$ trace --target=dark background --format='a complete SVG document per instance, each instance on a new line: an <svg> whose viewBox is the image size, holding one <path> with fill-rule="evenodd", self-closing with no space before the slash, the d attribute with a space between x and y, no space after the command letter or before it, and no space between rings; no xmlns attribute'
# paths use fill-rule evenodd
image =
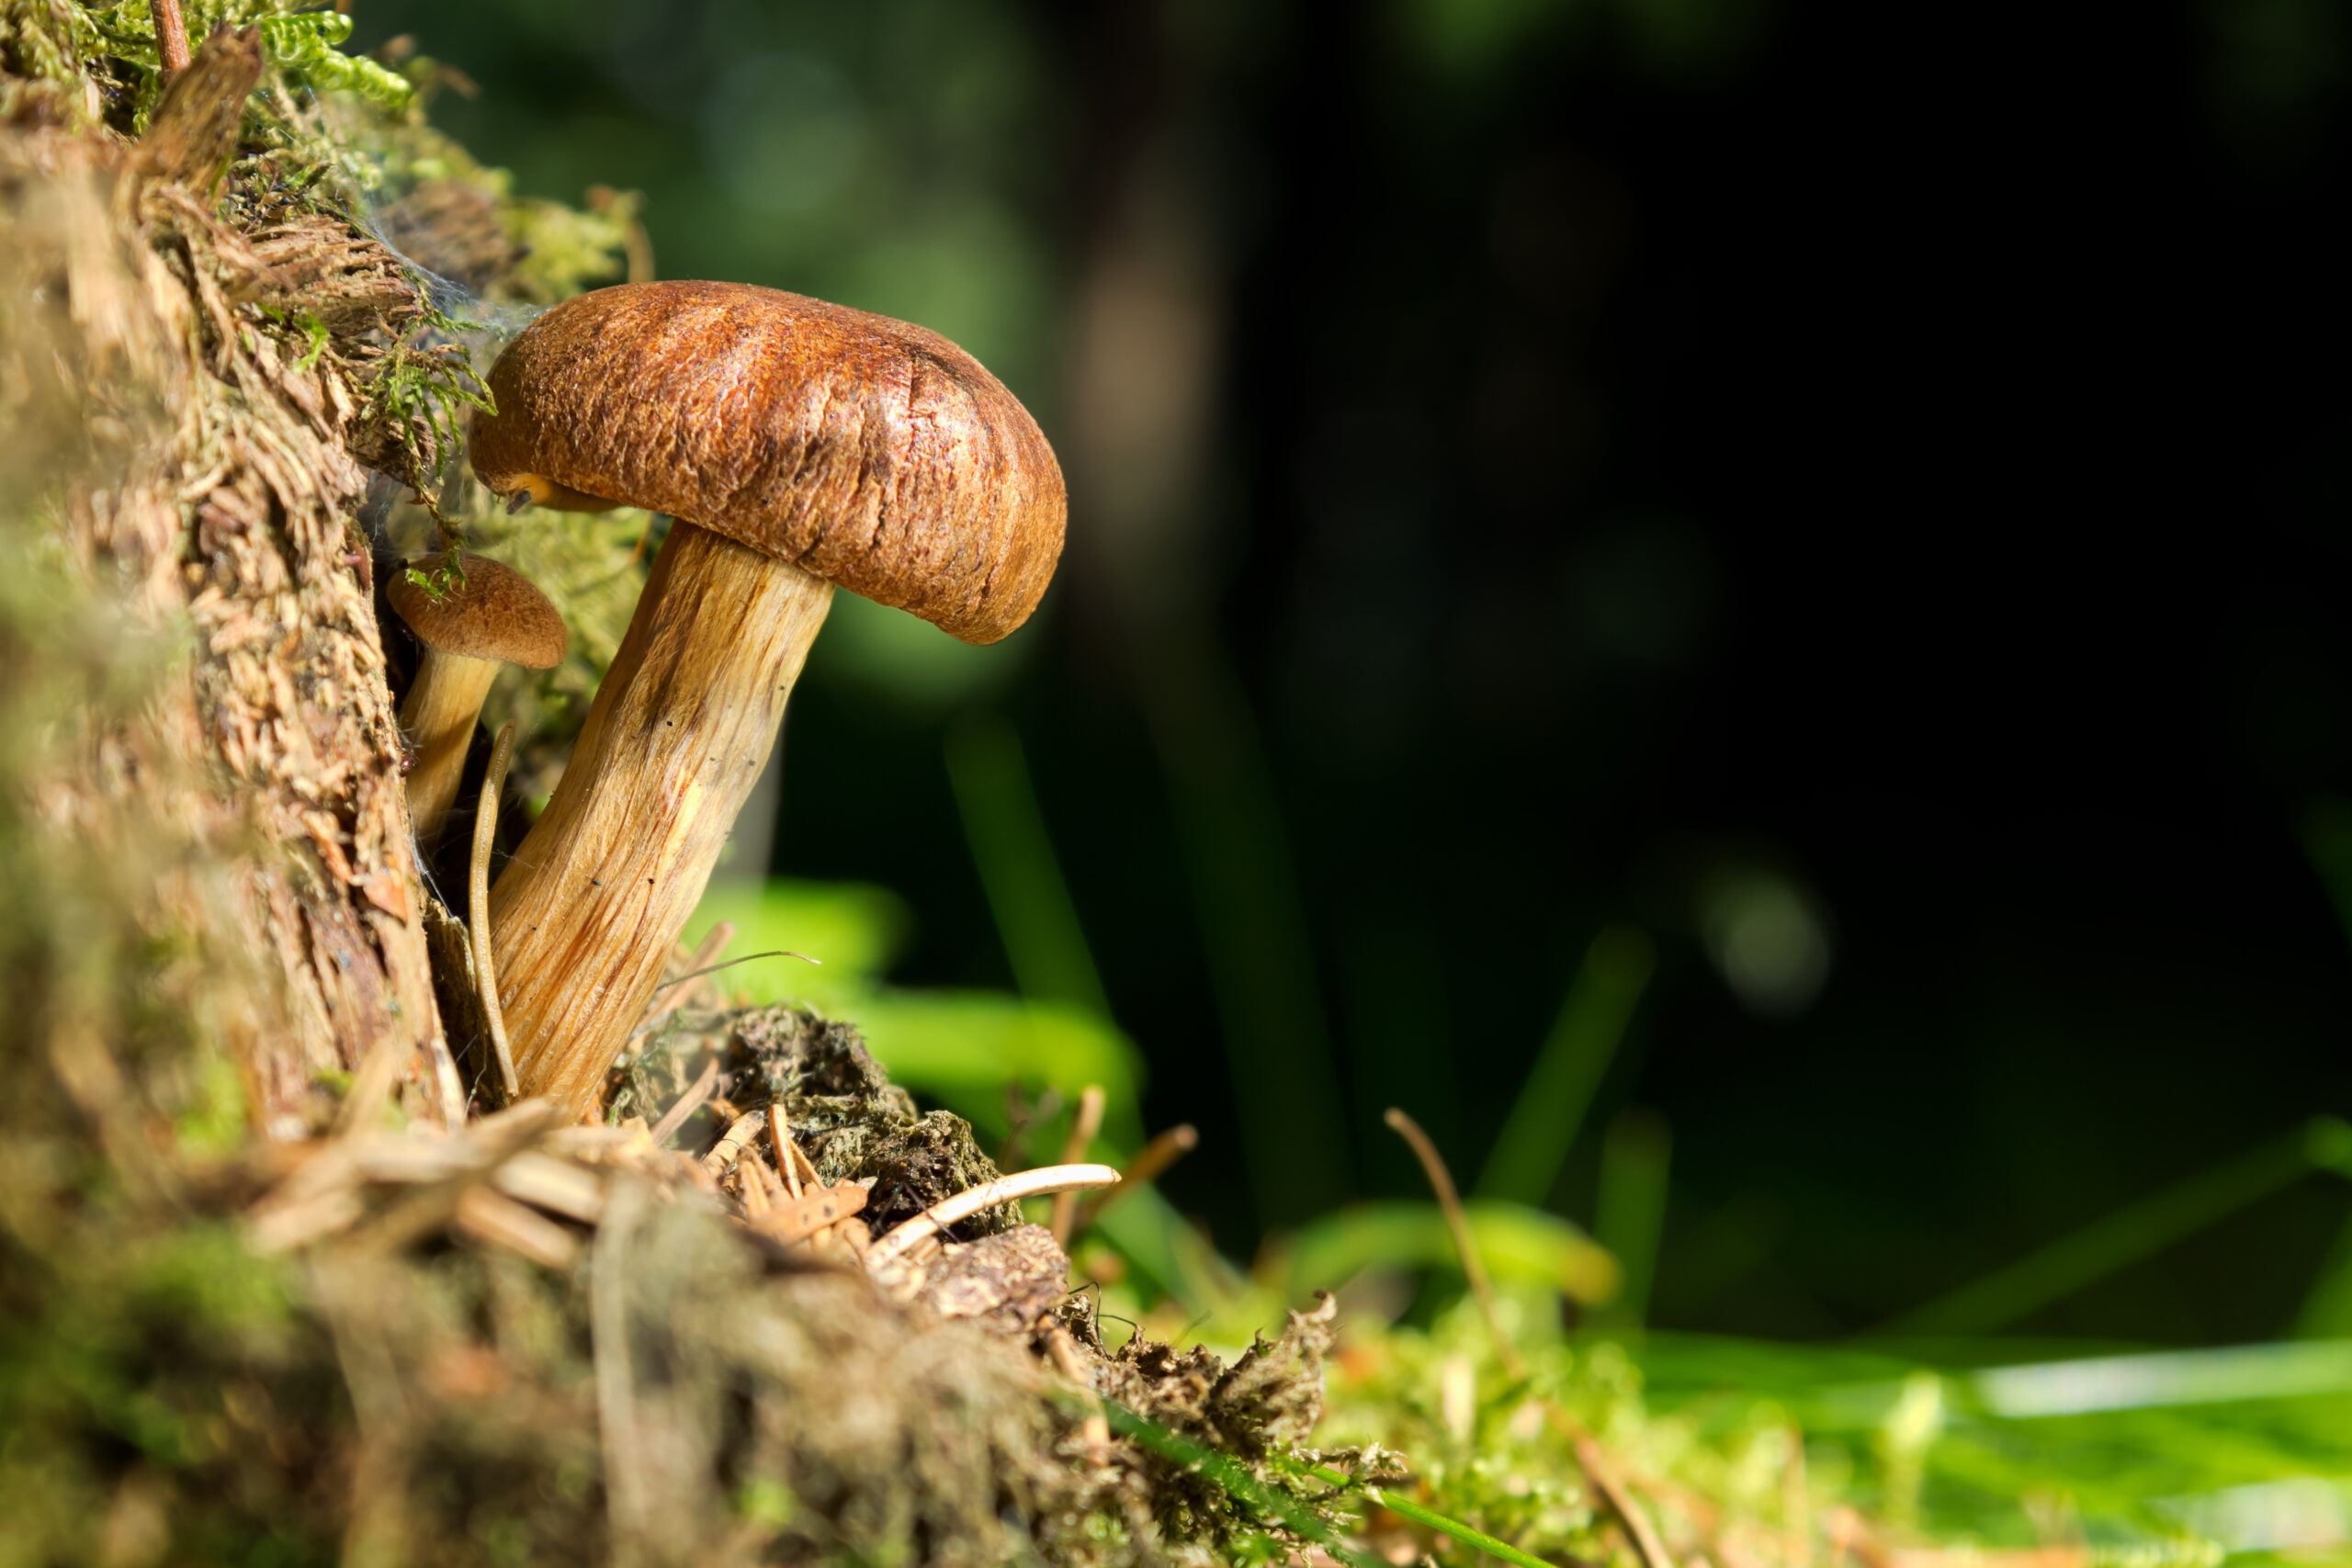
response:
<svg viewBox="0 0 2352 1568"><path fill-rule="evenodd" d="M1699 0L1419 0L1386 6L726 5L722 0L362 1L358 47L405 31L481 86L431 112L526 193L577 201L592 181L639 188L662 272L785 286L925 321L972 347L1038 412L1072 479L1071 553L1040 625L1003 659L924 682L843 641L794 705L778 872L884 882L917 911L905 982L1011 985L942 762L943 738L983 710L1012 721L1117 1018L1149 1057L1148 1122L1196 1122L1204 1145L1166 1185L1231 1254L1345 1196L1419 1190L1377 1112L1401 1102L1475 1171L1596 931L1629 921L1656 940L1657 972L1588 1127L1638 1101L1673 1128L1673 1183L1654 1322L1804 1337L1860 1330L2324 1111L2352 1115L2352 958L2324 874L2352 737L2344 207L2346 8L2321 0L1974 9ZM2043 1334L2194 1343L2286 1329L2345 1223L2345 1184L2314 1177L2018 1325ZM1781 967L1732 985L1722 933L1743 908L1779 919ZM1555 1201L1590 1218L1589 1132Z"/></svg>

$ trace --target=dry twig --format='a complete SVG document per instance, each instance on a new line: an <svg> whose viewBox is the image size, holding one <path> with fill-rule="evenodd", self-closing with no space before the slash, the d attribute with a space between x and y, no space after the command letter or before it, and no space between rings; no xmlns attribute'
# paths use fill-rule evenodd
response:
<svg viewBox="0 0 2352 1568"><path fill-rule="evenodd" d="M1100 1130L1105 1105L1105 1093L1099 1085L1088 1085L1081 1091L1069 1134L1063 1149L1061 1164L1073 1165L1083 1161ZM1078 1198L1076 1190L1066 1189L1054 1196L1049 1227L1057 1247L1067 1247L1072 1229Z"/></svg>
<svg viewBox="0 0 2352 1568"><path fill-rule="evenodd" d="M767 1185L768 1178L763 1162L754 1154L748 1154L737 1163L735 1173L738 1195L746 1215L756 1228L771 1212L772 1205Z"/></svg>
<svg viewBox="0 0 2352 1568"><path fill-rule="evenodd" d="M1595 1490L1600 1494L1624 1529L1645 1568L1675 1568L1675 1563L1656 1529L1621 1482L1617 1480L1596 1439L1589 1433L1578 1433L1573 1441L1577 1461Z"/></svg>
<svg viewBox="0 0 2352 1568"><path fill-rule="evenodd" d="M657 1147L664 1144L713 1093L718 1076L718 1059L713 1055L692 1085L649 1132L648 1138Z"/></svg>
<svg viewBox="0 0 2352 1568"><path fill-rule="evenodd" d="M741 1154L764 1125L765 1114L764 1111L753 1111L738 1118L729 1126L717 1145L702 1157L701 1167L713 1176L721 1175Z"/></svg>
<svg viewBox="0 0 2352 1568"><path fill-rule="evenodd" d="M1129 1192L1149 1183L1198 1145L1198 1134L1193 1124L1183 1123L1157 1134L1128 1164L1116 1185L1081 1203L1072 1227L1072 1234L1080 1234L1096 1222L1101 1213Z"/></svg>
<svg viewBox="0 0 2352 1568"><path fill-rule="evenodd" d="M475 821L469 875L469 921L481 999L505 1094L511 1102L520 1092L500 1004L490 931L488 867L495 830L498 803L513 752L515 728L510 720L499 732L483 782Z"/></svg>
<svg viewBox="0 0 2352 1568"><path fill-rule="evenodd" d="M1398 1107L1385 1112L1385 1122L1407 1142L1419 1160L1453 1239L1467 1280L1477 1302L1504 1367L1514 1379L1524 1379L1527 1369L1503 1325L1492 1289L1480 1258L1454 1184L1439 1152L1417 1122Z"/></svg>
<svg viewBox="0 0 2352 1568"><path fill-rule="evenodd" d="M803 1187L797 1166L805 1157L786 1131L782 1105L771 1104L768 1127L779 1178L790 1198L797 1200L803 1196Z"/></svg>

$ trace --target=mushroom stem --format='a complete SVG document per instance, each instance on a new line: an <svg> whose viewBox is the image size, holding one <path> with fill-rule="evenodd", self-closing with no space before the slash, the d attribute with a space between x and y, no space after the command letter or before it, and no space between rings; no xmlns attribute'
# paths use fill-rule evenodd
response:
<svg viewBox="0 0 2352 1568"><path fill-rule="evenodd" d="M501 661L454 653L424 647L415 676L398 713L401 728L418 755L406 782L407 798L418 841L430 847L438 838L459 787L474 728Z"/></svg>
<svg viewBox="0 0 2352 1568"><path fill-rule="evenodd" d="M557 791L492 892L492 932L505 1021L524 1095L554 1098L576 1114L594 1105L603 1078L660 983L663 962L695 906L775 742L788 695L831 600L830 582L682 520L666 540L622 644L596 695Z"/></svg>
<svg viewBox="0 0 2352 1568"><path fill-rule="evenodd" d="M179 0L151 0L151 10L158 48L162 78L166 81L191 67L191 54L187 33Z"/></svg>

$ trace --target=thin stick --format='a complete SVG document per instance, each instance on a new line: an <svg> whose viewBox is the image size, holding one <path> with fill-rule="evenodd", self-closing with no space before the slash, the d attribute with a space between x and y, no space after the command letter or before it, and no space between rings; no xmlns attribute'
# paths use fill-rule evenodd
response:
<svg viewBox="0 0 2352 1568"><path fill-rule="evenodd" d="M785 1129L785 1117L781 1101L771 1103L768 1126L778 1174L790 1198L797 1201L803 1195L803 1189L794 1155L797 1153Z"/></svg>
<svg viewBox="0 0 2352 1568"><path fill-rule="evenodd" d="M1118 1180L1118 1171L1105 1166L1076 1164L1044 1167L1001 1178L951 1196L905 1222L874 1242L868 1255L869 1267L876 1269L892 1262L914 1246L981 1210L1024 1198L1042 1196L1070 1189L1096 1189L1111 1186Z"/></svg>
<svg viewBox="0 0 2352 1568"><path fill-rule="evenodd" d="M1105 1103L1104 1090L1098 1085L1088 1085L1081 1092L1069 1134L1065 1143L1061 1163L1069 1166L1083 1161L1101 1128ZM1078 1199L1077 1190L1067 1189L1054 1196L1049 1228L1057 1247L1066 1247L1071 1234Z"/></svg>
<svg viewBox="0 0 2352 1568"><path fill-rule="evenodd" d="M1024 1157L1027 1134L1037 1122L1057 1111L1061 1104L1058 1092L1049 1086L1043 1089L1035 1106L1027 1105L1015 1084L1006 1086L1008 1132L994 1157L999 1169L1010 1168Z"/></svg>
<svg viewBox="0 0 2352 1568"><path fill-rule="evenodd" d="M770 1212L772 1206L763 1172L763 1162L747 1151L746 1156L739 1161L736 1169L738 1194L746 1213L754 1224Z"/></svg>
<svg viewBox="0 0 2352 1568"><path fill-rule="evenodd" d="M684 1122L711 1095L718 1080L718 1058L714 1055L691 1086L650 1131L648 1135L653 1145L658 1148L682 1126Z"/></svg>
<svg viewBox="0 0 2352 1568"><path fill-rule="evenodd" d="M514 727L511 720L499 732L483 782L475 822L469 876L469 920L481 995L505 1095L510 1102L519 1096L519 1086L500 1005L490 931L488 867L495 831L498 804L513 751Z"/></svg>
<svg viewBox="0 0 2352 1568"><path fill-rule="evenodd" d="M151 10L157 39L163 76L165 80L190 68L191 59L187 30L179 0L151 0Z"/></svg>
<svg viewBox="0 0 2352 1568"><path fill-rule="evenodd" d="M1597 1441L1589 1433L1576 1437L1575 1450L1580 1466L1624 1529L1645 1568L1675 1568L1674 1562L1650 1521L1614 1476Z"/></svg>
<svg viewBox="0 0 2352 1568"><path fill-rule="evenodd" d="M1080 1204L1072 1233L1081 1233L1094 1223L1102 1212L1131 1191L1148 1184L1197 1145L1199 1134L1192 1124L1184 1123L1163 1132L1153 1138L1122 1173L1119 1184Z"/></svg>
<svg viewBox="0 0 2352 1568"><path fill-rule="evenodd" d="M803 1190L814 1190L827 1185L812 1160L787 1134L786 1146L798 1174Z"/></svg>
<svg viewBox="0 0 2352 1568"><path fill-rule="evenodd" d="M717 1145L702 1157L702 1168L714 1176L722 1175L729 1165L739 1158L764 1124L764 1111L753 1111L737 1119L726 1131Z"/></svg>
<svg viewBox="0 0 2352 1568"><path fill-rule="evenodd" d="M781 1181L763 1161L754 1156L740 1160L735 1170L738 1181L759 1187L758 1213L763 1216L770 1214L779 1206L790 1201L790 1196L785 1190Z"/></svg>
<svg viewBox="0 0 2352 1568"><path fill-rule="evenodd" d="M1452 1178L1440 1154L1419 1124L1403 1110L1392 1107L1385 1114L1386 1124L1403 1137L1419 1159L1453 1239L1465 1275L1506 1371L1515 1379L1525 1378L1526 1368L1501 1323L1498 1309ZM1649 1568L1667 1568L1653 1563Z"/></svg>

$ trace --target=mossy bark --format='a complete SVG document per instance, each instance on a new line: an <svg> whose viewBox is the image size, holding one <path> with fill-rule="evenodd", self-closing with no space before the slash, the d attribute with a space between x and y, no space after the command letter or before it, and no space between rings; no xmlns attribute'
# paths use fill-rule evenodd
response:
<svg viewBox="0 0 2352 1568"><path fill-rule="evenodd" d="M126 612L148 628L180 627L185 650L125 747L170 756L175 767L88 782L112 808L184 825L190 843L232 863L238 901L227 936L279 980L242 1054L249 1111L259 1125L282 1137L316 1130L338 1111L330 1086L348 1081L377 1100L394 1087L413 1116L463 1113L432 992L420 886L402 789L403 761L371 590L369 549L353 521L368 476L355 451L413 464L434 457L378 394L424 304L399 258L295 189L287 162L241 143L246 102L267 69L257 33L220 32L164 95L135 141L90 114L102 78L9 77L0 152L8 189L0 219L24 292L13 303L41 333L59 395L91 421L130 402L116 461L77 466L52 494L64 547L96 587L124 593ZM10 68L23 67L38 7L13 11ZM33 339L12 333L19 357Z"/></svg>

